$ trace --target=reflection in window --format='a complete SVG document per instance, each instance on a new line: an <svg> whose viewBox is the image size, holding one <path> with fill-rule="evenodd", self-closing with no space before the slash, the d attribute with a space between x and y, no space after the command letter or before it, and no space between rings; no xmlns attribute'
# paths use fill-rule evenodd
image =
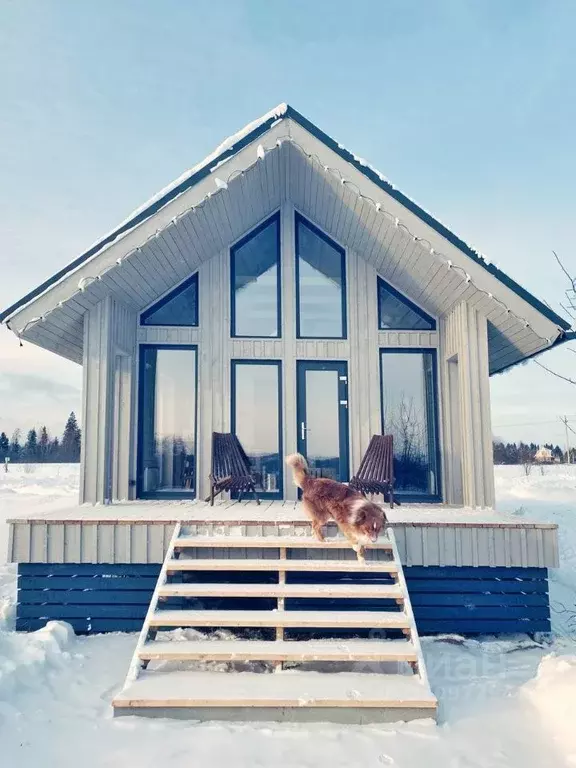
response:
<svg viewBox="0 0 576 768"><path fill-rule="evenodd" d="M140 323L144 325L183 326L198 326L198 275L197 273L141 314Z"/></svg>
<svg viewBox="0 0 576 768"><path fill-rule="evenodd" d="M232 336L241 337L280 337L280 302L279 298L280 280L280 246L279 235L280 231L279 216L275 215L231 249L232 311Z"/></svg>
<svg viewBox="0 0 576 768"><path fill-rule="evenodd" d="M394 439L394 457L395 485L397 492L419 496L435 496L439 494L439 481L435 370L434 351L396 352L381 350L382 413L383 434L392 434Z"/></svg>
<svg viewBox="0 0 576 768"><path fill-rule="evenodd" d="M194 348L145 346L141 348L141 393L140 424L141 446L139 461L139 491L141 496L194 495L196 483L196 402L197 354Z"/></svg>
<svg viewBox="0 0 576 768"><path fill-rule="evenodd" d="M232 387L233 397L232 430L237 436L250 460L257 491L278 498L282 498L282 474L280 418L281 409L280 380L281 363L277 362L263 362L247 363L240 361L232 361Z"/></svg>
<svg viewBox="0 0 576 768"><path fill-rule="evenodd" d="M296 224L297 310L297 337L302 338L344 338L346 334L345 291L345 252L301 217L297 214Z"/></svg>
<svg viewBox="0 0 576 768"><path fill-rule="evenodd" d="M325 477L336 480L344 480L340 475L340 421L339 388L339 370L331 369L325 370L308 367L305 371L306 457L312 474L317 477Z"/></svg>
<svg viewBox="0 0 576 768"><path fill-rule="evenodd" d="M380 330L394 329L399 330L435 330L435 321L422 310L399 293L382 279L378 277L378 318Z"/></svg>

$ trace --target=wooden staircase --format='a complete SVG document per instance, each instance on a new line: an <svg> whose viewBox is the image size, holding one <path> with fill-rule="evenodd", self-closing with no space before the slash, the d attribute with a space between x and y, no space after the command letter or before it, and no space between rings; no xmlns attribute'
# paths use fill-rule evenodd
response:
<svg viewBox="0 0 576 768"><path fill-rule="evenodd" d="M190 535L180 523L175 528L122 691L113 700L114 713L181 717L204 720L249 720L366 722L407 720L436 716L437 702L430 689L403 571L392 529L367 551L367 564L357 562L354 551L339 537L320 542L308 536L276 536Z"/></svg>

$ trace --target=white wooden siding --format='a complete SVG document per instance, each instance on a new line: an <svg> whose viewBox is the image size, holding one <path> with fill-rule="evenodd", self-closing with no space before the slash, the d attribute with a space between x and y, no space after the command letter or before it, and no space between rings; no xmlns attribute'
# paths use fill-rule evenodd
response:
<svg viewBox="0 0 576 768"><path fill-rule="evenodd" d="M476 525L453 525L447 524L393 524L402 561L406 566L483 566L556 568L559 564L557 527L536 524ZM162 563L174 525L173 521L150 522L102 521L63 522L27 521L21 520L10 524L11 531L8 558L12 563ZM264 524L237 525L229 528L234 535L291 535L290 525ZM224 535L227 527L220 524L199 524L187 524L191 535Z"/></svg>
<svg viewBox="0 0 576 768"><path fill-rule="evenodd" d="M441 321L440 374L443 432L444 481L447 502L475 507L494 506L494 485L487 340L487 326L486 317L468 304L461 303ZM457 365L457 383L450 375L449 366ZM459 411L456 419L455 408Z"/></svg>
<svg viewBox="0 0 576 768"><path fill-rule="evenodd" d="M80 502L105 503L115 498L126 499L130 494L130 469L134 440L134 368L136 357L136 313L112 298L106 297L86 314L84 325L83 396L83 431L80 485Z"/></svg>
<svg viewBox="0 0 576 768"><path fill-rule="evenodd" d="M376 266L354 250L346 249L347 295L347 339L337 340L312 340L295 338L295 301L294 206L287 200L281 207L282 337L278 339L235 339L230 336L229 247L198 266L200 319L198 328L138 327L136 311L108 296L86 312L84 327L84 448L81 478L81 501L96 503L133 497L137 471L137 342L198 346L198 497L207 496L212 431L230 431L231 403L230 375L232 359L277 360L282 362L283 420L283 455L296 450L296 360L339 360L349 364L349 434L350 472L357 468L371 436L381 430L379 348L439 348L439 432L441 444L444 497L447 502L474 506L491 506L494 499L492 471L486 316L468 304L460 303L448 316L439 320L440 331L378 331ZM448 377L448 360L458 356L458 392L452 397ZM296 490L285 467L285 498L296 499ZM459 434L454 434L454 398L459 396Z"/></svg>

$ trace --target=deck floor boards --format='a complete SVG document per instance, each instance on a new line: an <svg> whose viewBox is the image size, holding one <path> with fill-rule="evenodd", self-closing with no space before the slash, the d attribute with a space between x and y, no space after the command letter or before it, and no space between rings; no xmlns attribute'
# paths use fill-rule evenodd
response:
<svg viewBox="0 0 576 768"><path fill-rule="evenodd" d="M309 520L302 511L300 502L264 500L259 506L253 501L217 500L213 506L206 502L181 500L173 501L159 500L155 501L126 501L102 506L68 505L41 512L35 511L7 521L7 523L36 521L50 523L60 522L65 523L151 523L190 522L228 524L270 524L295 523L308 524ZM516 516L508 515L489 509L476 509L438 504L407 504L392 510L384 507L391 525L448 526L538 528L557 528L556 524L522 520Z"/></svg>

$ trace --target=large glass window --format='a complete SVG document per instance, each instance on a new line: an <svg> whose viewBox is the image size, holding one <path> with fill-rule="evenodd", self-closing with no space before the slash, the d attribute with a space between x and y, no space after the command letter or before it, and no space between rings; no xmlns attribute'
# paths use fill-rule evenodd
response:
<svg viewBox="0 0 576 768"><path fill-rule="evenodd" d="M394 439L394 455L395 487L398 493L419 498L439 496L438 436L437 432L435 350L381 350L381 373L383 434L392 434Z"/></svg>
<svg viewBox="0 0 576 768"><path fill-rule="evenodd" d="M250 460L257 491L272 498L282 498L281 403L281 363L277 361L232 361L232 430L237 436Z"/></svg>
<svg viewBox="0 0 576 768"><path fill-rule="evenodd" d="M297 214L296 219L296 269L297 291L297 337L302 338L346 338L346 328L345 251Z"/></svg>
<svg viewBox="0 0 576 768"><path fill-rule="evenodd" d="M197 353L195 348L184 347L142 346L140 366L140 440L138 486L139 496L147 497L194 496L196 485L196 425L197 381Z"/></svg>
<svg viewBox="0 0 576 768"><path fill-rule="evenodd" d="M231 280L232 292L231 335L237 337L277 337L281 336L280 327L280 227L279 216L275 215L251 233L231 249Z"/></svg>
<svg viewBox="0 0 576 768"><path fill-rule="evenodd" d="M379 330L386 330L391 329L398 330L434 330L436 326L434 319L398 292L379 277L377 282L378 290L378 314Z"/></svg>
<svg viewBox="0 0 576 768"><path fill-rule="evenodd" d="M140 322L143 325L184 326L198 326L198 275L197 273L141 314Z"/></svg>

